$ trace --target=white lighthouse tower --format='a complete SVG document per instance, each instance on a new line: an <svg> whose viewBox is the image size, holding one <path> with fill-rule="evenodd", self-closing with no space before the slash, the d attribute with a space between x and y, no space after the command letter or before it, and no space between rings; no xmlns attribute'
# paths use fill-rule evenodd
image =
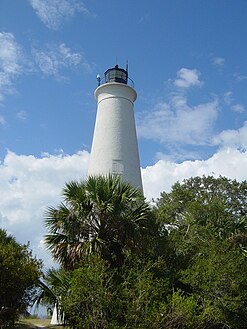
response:
<svg viewBox="0 0 247 329"><path fill-rule="evenodd" d="M128 77L128 69L124 70L116 65L114 68L110 68L105 72L102 84L98 75L99 84L94 94L97 101L97 113L91 153L88 174L91 175L106 175L110 173L120 175L124 181L127 181L135 187L139 187L143 191L142 186L138 148L134 115L133 107L137 96L136 92L133 88L133 83Z"/></svg>

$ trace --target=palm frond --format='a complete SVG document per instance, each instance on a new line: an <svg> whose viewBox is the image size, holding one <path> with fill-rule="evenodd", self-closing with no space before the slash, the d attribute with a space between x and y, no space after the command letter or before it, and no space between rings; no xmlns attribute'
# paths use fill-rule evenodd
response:
<svg viewBox="0 0 247 329"><path fill-rule="evenodd" d="M128 240L133 246L133 241L141 237L140 232L144 232L146 227L145 222L148 221L150 210L149 206L145 201L140 190L131 186L129 183L121 181L121 176L113 175L106 176L90 176L87 180L80 182L73 181L66 184L63 190L64 203L61 203L57 208L51 207L47 209L45 223L46 227L50 233L45 236L45 243L55 259L65 267L70 267L77 263L83 256L92 253L97 253L100 255L112 254L111 249L122 249L129 245ZM118 254L122 253L118 250Z"/></svg>

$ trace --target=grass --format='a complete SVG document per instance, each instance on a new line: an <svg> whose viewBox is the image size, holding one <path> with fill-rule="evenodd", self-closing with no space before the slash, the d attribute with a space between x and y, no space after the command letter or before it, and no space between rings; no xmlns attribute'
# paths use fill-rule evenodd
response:
<svg viewBox="0 0 247 329"><path fill-rule="evenodd" d="M50 319L47 319L30 318L26 319L23 319L17 322L14 329L34 329L43 327L49 329L61 329L61 328L65 329L65 327L61 326L56 326L50 325Z"/></svg>

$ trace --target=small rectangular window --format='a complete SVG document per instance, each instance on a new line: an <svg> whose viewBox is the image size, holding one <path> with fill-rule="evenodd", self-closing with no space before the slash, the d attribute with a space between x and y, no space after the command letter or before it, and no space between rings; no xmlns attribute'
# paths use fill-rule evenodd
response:
<svg viewBox="0 0 247 329"><path fill-rule="evenodd" d="M124 166L122 162L122 160L112 160L112 173L115 174L123 174L124 170Z"/></svg>

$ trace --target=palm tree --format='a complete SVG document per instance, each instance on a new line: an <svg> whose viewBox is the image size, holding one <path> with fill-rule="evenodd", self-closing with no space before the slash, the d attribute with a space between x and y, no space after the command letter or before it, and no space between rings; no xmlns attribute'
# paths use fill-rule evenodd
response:
<svg viewBox="0 0 247 329"><path fill-rule="evenodd" d="M52 268L47 270L47 271L43 277L43 279L39 279L36 284L36 293L33 299L33 305L36 309L41 305L47 305L48 309L52 311L56 308L57 314L57 321L62 321L63 307L61 300L68 292L70 288L70 272L62 269L56 269Z"/></svg>
<svg viewBox="0 0 247 329"><path fill-rule="evenodd" d="M131 186L128 182L123 182L119 176L110 175L106 177L102 176L93 176L84 181L80 182L73 181L66 184L63 190L63 194L64 202L60 204L57 208L51 207L47 209L45 224L49 232L45 237L45 243L55 259L66 269L73 269L83 257L95 253L99 254L103 259L109 262L111 266L118 266L122 264L124 251L127 250L133 251L138 249L141 245L141 241L140 237L145 233L150 211L149 206L145 201L140 190Z"/></svg>

